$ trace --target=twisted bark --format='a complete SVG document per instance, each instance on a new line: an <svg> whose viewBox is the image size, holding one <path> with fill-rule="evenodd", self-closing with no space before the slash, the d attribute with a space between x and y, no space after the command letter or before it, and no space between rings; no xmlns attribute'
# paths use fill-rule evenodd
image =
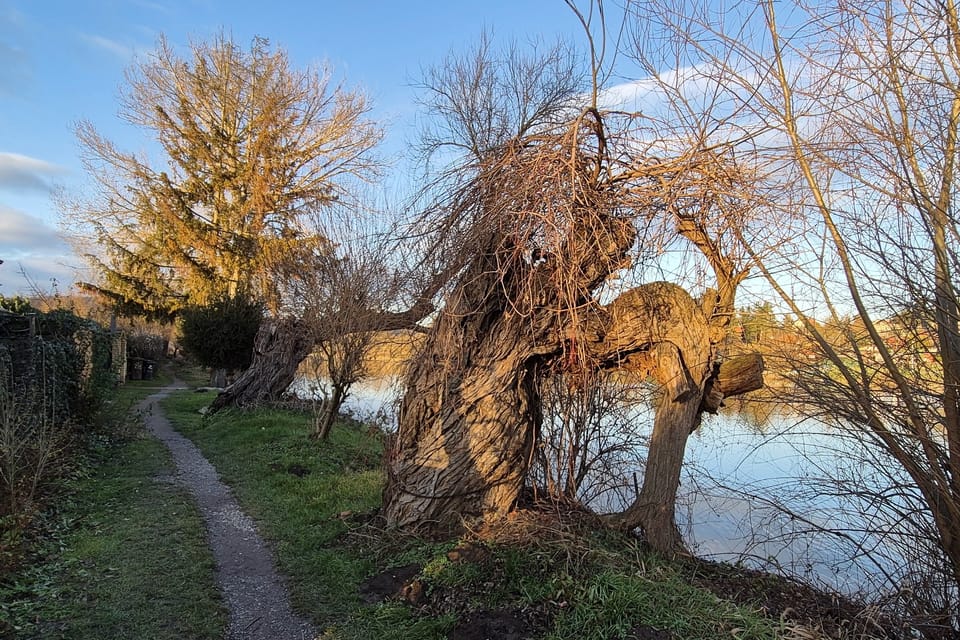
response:
<svg viewBox="0 0 960 640"><path fill-rule="evenodd" d="M252 406L266 401L278 399L294 381L299 364L310 354L314 344L310 333L303 323L294 319L282 318L264 321L255 339L253 360L250 367L240 374L233 384L223 390L211 404L211 410L216 411L229 406Z"/></svg>

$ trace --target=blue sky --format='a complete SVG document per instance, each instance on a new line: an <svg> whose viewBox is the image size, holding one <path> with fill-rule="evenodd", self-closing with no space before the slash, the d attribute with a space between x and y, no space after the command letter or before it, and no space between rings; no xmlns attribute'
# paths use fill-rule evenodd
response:
<svg viewBox="0 0 960 640"><path fill-rule="evenodd" d="M223 28L243 44L260 35L287 50L295 64L303 66L326 60L346 84L361 87L373 99L374 117L388 126L387 149L396 151L414 132L416 83L422 67L439 62L447 52L467 46L486 27L500 38L580 36L577 20L561 0L486 0L482 2L375 1L333 2L262 2L203 0L0 0L0 260L0 294L8 296L29 291L21 269L45 292L55 277L62 292L74 281L81 262L57 234L57 212L50 195L58 188L79 191L85 182L72 127L85 118L125 149L137 150L145 146L145 134L123 126L117 118L117 98L126 70L138 56L151 52L161 32L179 48L192 40L206 40Z"/></svg>

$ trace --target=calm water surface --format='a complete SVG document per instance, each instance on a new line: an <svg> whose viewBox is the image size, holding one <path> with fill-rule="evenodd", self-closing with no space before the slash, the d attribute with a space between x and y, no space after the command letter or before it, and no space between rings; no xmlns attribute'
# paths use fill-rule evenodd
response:
<svg viewBox="0 0 960 640"><path fill-rule="evenodd" d="M876 595L907 570L902 547L912 541L906 526L871 502L869 495L889 486L886 460L874 460L858 438L844 434L821 423L792 416L775 415L759 421L736 413L707 417L688 442L676 518L687 543L697 555L785 573L850 594ZM398 389L392 379L377 379L354 387L345 407L359 418L392 413ZM624 497L611 492L599 497L591 505L599 511L622 509ZM638 430L652 423L649 408L635 411ZM625 479L642 470L643 451L639 451L637 467L623 470ZM886 530L885 534L863 532L865 518L871 522L869 528ZM294 387L307 396L308 383L301 379ZM850 486L862 489L851 496Z"/></svg>

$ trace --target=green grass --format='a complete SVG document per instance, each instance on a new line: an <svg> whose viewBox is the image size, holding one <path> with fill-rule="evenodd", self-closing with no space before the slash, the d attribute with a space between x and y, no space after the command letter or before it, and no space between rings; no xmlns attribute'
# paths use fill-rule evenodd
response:
<svg viewBox="0 0 960 640"><path fill-rule="evenodd" d="M214 567L200 516L192 500L170 480L174 471L167 449L145 432L137 419L122 419L138 401L171 378L165 373L157 380L135 382L120 387L103 410L98 430L90 437L90 448L65 489L56 508L46 512L41 542L30 565L0 586L0 633L19 638L87 640L114 639L222 639L227 619L213 578Z"/></svg>
<svg viewBox="0 0 960 640"><path fill-rule="evenodd" d="M361 427L335 426L329 441L321 443L308 439L309 420L305 415L290 411L260 410L253 412L227 411L205 418L197 412L212 399L212 394L186 392L173 395L164 402L165 412L178 429L196 443L234 491L243 508L260 523L261 533L272 542L281 570L291 577L294 607L323 625L346 617L361 603L355 586L375 569L373 559L346 552L336 544L337 538L348 529L339 514L368 511L379 505L381 488L380 458L381 440Z"/></svg>
<svg viewBox="0 0 960 640"><path fill-rule="evenodd" d="M760 615L758 606L738 606L693 583L690 564L669 562L643 550L635 540L602 527L588 514L527 512L486 525L484 530L457 540L427 541L378 528L377 520L366 516L380 505L382 436L356 423L336 425L328 442L310 440L311 416L300 412L275 410L227 411L205 417L198 411L212 400L214 394L184 391L165 399L163 407L176 428L195 441L272 544L281 571L290 576L295 608L315 620L326 640L445 640L458 625L479 626L487 612L537 625L546 640L650 637L663 630L676 640L772 639L785 633L782 622ZM92 439L95 452L74 482L67 503L49 515L46 557L12 582L0 584L0 612L23 638L87 639L101 638L200 639L224 637L225 615L212 581L213 565L196 508L176 486L161 480L173 472L167 452L139 426L121 420ZM396 598L372 606L362 603L358 587L367 578L385 569L417 565L415 606ZM139 399L173 377L164 370L158 380L130 384L119 390L103 413L105 421L118 420ZM723 595L722 583L698 580ZM206 379L194 373L191 380L202 385Z"/></svg>
<svg viewBox="0 0 960 640"><path fill-rule="evenodd" d="M397 603L386 603L379 605L361 608L345 623L329 627L321 636L322 640L365 640L375 638L379 640L446 640L450 631L455 626L456 618L450 614L433 617L417 617L409 606Z"/></svg>
<svg viewBox="0 0 960 640"><path fill-rule="evenodd" d="M204 387L210 383L210 375L209 370L196 366L178 364L171 372L171 368L161 369L156 379L161 380L168 379L172 381L174 371L177 378L191 388Z"/></svg>
<svg viewBox="0 0 960 640"><path fill-rule="evenodd" d="M452 562L444 555L439 555L423 567L419 577L436 599L444 600L444 593L456 593L456 607L469 611L523 610L532 607L541 609L553 621L542 637L550 640L573 639L599 640L628 637L634 629L643 626L669 632L677 639L739 638L756 640L777 638L781 625L751 610L720 599L707 590L690 585L678 567L638 548L636 542L626 537L598 535L574 528L561 531L555 540L541 530L531 532L529 543L487 544L481 559L469 562Z"/></svg>
<svg viewBox="0 0 960 640"><path fill-rule="evenodd" d="M204 418L198 411L212 399L211 394L179 393L165 401L165 410L178 429L196 442L235 492L242 506L258 520L263 534L274 544L281 570L292 578L295 607L313 618L328 640L395 639L442 639L470 612L499 610L518 611L537 609L548 625L542 636L551 640L623 638L641 625L670 631L677 640L723 638L776 639L780 624L749 609L721 600L705 589L689 585L678 567L639 550L635 541L610 532L585 529L565 533L552 543L535 531L509 544L478 541L478 558L456 562L446 555L459 541L428 542L381 531L353 521L350 536L342 512L364 512L379 506L382 478L379 468L380 439L358 426L337 425L326 443L309 440L310 419L307 415L277 410L229 411ZM358 595L358 584L381 569L414 563L422 567L418 577L427 595L427 609L418 609L398 601L363 606Z"/></svg>
<svg viewBox="0 0 960 640"><path fill-rule="evenodd" d="M752 639L777 638L780 625L752 611L721 600L708 591L687 584L678 573L664 565L646 573L627 574L620 570L605 569L592 576L582 576L580 581L569 587L569 600L572 604L557 616L553 631L545 637L554 640L573 638L595 640L623 637L634 628L641 625L672 633L675 638L727 638Z"/></svg>

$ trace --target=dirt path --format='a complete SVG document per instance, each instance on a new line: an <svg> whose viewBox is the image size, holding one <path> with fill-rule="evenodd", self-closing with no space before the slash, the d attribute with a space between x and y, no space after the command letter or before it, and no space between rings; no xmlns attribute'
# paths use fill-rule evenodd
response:
<svg viewBox="0 0 960 640"><path fill-rule="evenodd" d="M145 399L139 407L148 429L169 448L176 465L177 479L194 497L204 518L217 569L217 580L229 613L227 640L311 640L318 634L309 622L292 611L285 582L275 569L271 553L258 533L251 518L241 510L228 487L221 482L216 471L192 442L175 431L160 409L158 402L176 388L175 384Z"/></svg>

